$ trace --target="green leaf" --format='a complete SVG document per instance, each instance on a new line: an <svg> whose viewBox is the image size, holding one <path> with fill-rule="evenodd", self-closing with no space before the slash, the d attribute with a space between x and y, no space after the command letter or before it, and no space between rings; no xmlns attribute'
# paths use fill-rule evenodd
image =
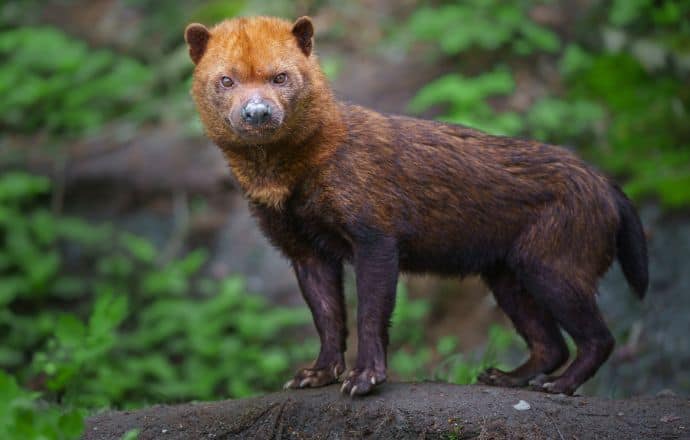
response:
<svg viewBox="0 0 690 440"><path fill-rule="evenodd" d="M456 350L457 346L457 338L450 336L444 336L439 339L437 343L437 350L441 356L447 356L451 354Z"/></svg>
<svg viewBox="0 0 690 440"><path fill-rule="evenodd" d="M132 429L128 431L122 436L121 440L136 440L138 437L139 433L139 429Z"/></svg>
<svg viewBox="0 0 690 440"><path fill-rule="evenodd" d="M14 202L47 193L50 188L50 181L44 177L36 176L21 172L4 172L0 178L0 203Z"/></svg>
<svg viewBox="0 0 690 440"><path fill-rule="evenodd" d="M560 41L557 35L551 31L545 28L539 26L529 21L525 21L521 27L521 31L527 41L536 49L551 53L555 53L560 47Z"/></svg>
<svg viewBox="0 0 690 440"><path fill-rule="evenodd" d="M153 263L157 255L157 251L153 245L147 240L138 236L126 233L120 236L120 243L138 260L145 263Z"/></svg>
<svg viewBox="0 0 690 440"><path fill-rule="evenodd" d="M624 26L629 24L642 15L643 11L651 5L651 0L614 0L609 12L609 19L613 25Z"/></svg>
<svg viewBox="0 0 690 440"><path fill-rule="evenodd" d="M569 44L566 48L562 56L559 65L560 71L565 77L570 77L591 67L593 60L593 56L576 44Z"/></svg>
<svg viewBox="0 0 690 440"><path fill-rule="evenodd" d="M120 325L127 315L128 307L128 300L126 296L122 295L105 294L98 297L95 303L91 317L89 319L89 337L98 341L99 345L104 342L104 337L109 340L107 337L111 335L116 328Z"/></svg>
<svg viewBox="0 0 690 440"><path fill-rule="evenodd" d="M85 417L85 412L80 410L73 410L60 415L58 422L58 429L62 438L79 438L85 427L84 419Z"/></svg>
<svg viewBox="0 0 690 440"><path fill-rule="evenodd" d="M69 314L64 314L59 317L56 324L55 335L59 342L66 347L74 348L80 346L84 342L86 334L86 327L76 316Z"/></svg>
<svg viewBox="0 0 690 440"><path fill-rule="evenodd" d="M457 74L446 75L423 87L411 101L409 105L410 110L414 112L421 112L435 105L446 104L448 109L439 119L453 123L465 125L497 134L516 134L522 129L522 120L515 112L508 112L498 113L493 110L487 101L491 97L512 93L515 85L511 74L502 68L494 71L470 78Z"/></svg>
<svg viewBox="0 0 690 440"><path fill-rule="evenodd" d="M203 249L198 249L188 253L184 258L175 264L176 268L181 271L187 276L191 276L196 274L200 270L207 258L207 252Z"/></svg>

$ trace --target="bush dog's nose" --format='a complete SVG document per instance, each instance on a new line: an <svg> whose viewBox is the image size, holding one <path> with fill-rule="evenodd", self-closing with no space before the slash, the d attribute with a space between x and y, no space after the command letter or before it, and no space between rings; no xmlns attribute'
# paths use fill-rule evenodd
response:
<svg viewBox="0 0 690 440"><path fill-rule="evenodd" d="M271 109L269 105L263 101L257 100L252 99L242 108L241 113L242 118L247 122L253 125L258 125L268 121L271 115Z"/></svg>

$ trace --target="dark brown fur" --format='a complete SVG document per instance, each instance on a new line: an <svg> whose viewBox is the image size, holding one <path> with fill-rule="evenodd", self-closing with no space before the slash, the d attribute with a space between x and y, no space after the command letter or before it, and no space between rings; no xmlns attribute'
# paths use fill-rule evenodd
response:
<svg viewBox="0 0 690 440"><path fill-rule="evenodd" d="M641 224L630 202L614 184L565 149L536 142L488 135L469 128L400 116L387 115L335 101L312 52L312 24L302 17L295 25L268 17L226 21L204 34L193 24L186 35L196 67L193 94L208 134L222 149L265 235L290 259L321 338L322 349L313 367L300 370L289 387L318 386L334 382L344 370L345 312L342 295L342 264L352 263L356 272L358 299L358 354L356 364L343 383L343 392L363 395L385 380L389 321L394 304L399 271L451 275L481 274L531 350L529 361L510 373L490 369L479 378L486 383L519 387L540 376L539 388L545 391L571 393L594 373L610 354L614 341L595 305L596 281L606 272L616 255L636 292L642 297L647 287L647 256ZM245 134L232 119L247 92L269 97L277 106L282 122L270 132ZM568 352L558 327L568 331L578 346L577 357L560 377L542 379L566 363ZM217 75L232 72L239 78L232 91L218 89ZM270 82L270 75L284 68L291 80L281 88Z"/></svg>

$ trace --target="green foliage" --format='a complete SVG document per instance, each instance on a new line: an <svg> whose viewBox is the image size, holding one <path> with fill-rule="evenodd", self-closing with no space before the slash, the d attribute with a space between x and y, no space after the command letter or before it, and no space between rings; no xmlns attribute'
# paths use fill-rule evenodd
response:
<svg viewBox="0 0 690 440"><path fill-rule="evenodd" d="M423 325L419 325L427 316L430 309L430 305L427 301L420 299L410 299L407 288L402 281L397 285L396 303L391 322L392 327L396 329L391 336L391 342L395 344L409 343L415 345L420 344L424 341Z"/></svg>
<svg viewBox="0 0 690 440"><path fill-rule="evenodd" d="M409 109L415 112L421 112L435 105L445 104L447 108L441 119L445 121L471 126L498 134L515 134L520 131L522 125L519 116L514 112L495 112L486 99L496 96L506 95L512 92L514 88L514 84L511 74L504 70L498 69L473 78L466 78L459 74L449 74L438 79L422 88L410 103Z"/></svg>
<svg viewBox="0 0 690 440"><path fill-rule="evenodd" d="M389 361L391 372L404 380L421 380L429 377L429 365L436 364L431 377L436 380L441 380L461 384L470 384L475 382L479 373L490 366L506 369L505 361L509 352L515 348L523 348L524 343L520 341L515 332L498 325L490 326L488 341L484 349L465 354L457 353L457 337L448 335L439 338L435 345L430 344L423 331L427 327L428 315L431 307L428 301L423 299L410 299L404 284L400 283L398 287L395 310L393 315L391 329L391 345Z"/></svg>
<svg viewBox="0 0 690 440"><path fill-rule="evenodd" d="M247 2L244 0L212 0L199 5L192 15L190 21L195 21L203 23L212 24L237 15L247 6ZM166 1L160 0L148 0L148 1L162 4L157 6L159 7L168 3Z"/></svg>
<svg viewBox="0 0 690 440"><path fill-rule="evenodd" d="M8 172L0 177L0 308L5 308L22 295L34 299L41 299L49 288L50 282L58 270L59 256L56 250L49 248L55 239L56 228L48 212L44 210L36 210L27 215L22 210L26 205L26 201L48 191L49 185L48 179L29 176L21 173ZM0 363L4 356L14 357L8 345L0 354Z"/></svg>
<svg viewBox="0 0 690 440"><path fill-rule="evenodd" d="M578 99L566 100L553 97L546 97L534 103L524 116L525 127L533 136L539 139L548 139L572 142L578 140L586 142L592 129L598 122L603 120L606 114L604 108L595 102L585 99ZM569 121L565 125L564 121Z"/></svg>
<svg viewBox="0 0 690 440"><path fill-rule="evenodd" d="M390 337L392 346L389 362L392 371L403 378L412 379L419 379L426 376L425 369L432 357L432 350L427 346L424 336L425 323L430 307L429 302L421 299L410 299L405 285L402 282L398 284L395 307L391 321L391 333Z"/></svg>
<svg viewBox="0 0 690 440"><path fill-rule="evenodd" d="M437 7L421 7L414 12L405 30L418 40L438 43L446 55L454 55L476 47L485 50L496 50L506 47L520 54L528 54L536 50L554 52L559 48L560 43L558 38L552 31L531 21L527 15L529 7L542 2L524 1L503 2L499 0L472 0L460 2L447 2Z"/></svg>
<svg viewBox="0 0 690 440"><path fill-rule="evenodd" d="M55 29L34 27L3 30L0 35L0 93L4 97L0 103L0 128L17 133L31 133L42 131L52 134L71 135L79 134L96 129L106 122L126 113L150 84L152 76L150 71L135 60L104 50L89 50L84 43L68 37Z"/></svg>
<svg viewBox="0 0 690 440"><path fill-rule="evenodd" d="M438 43L446 56L455 56L471 50L492 51L509 51L523 56L537 51L554 52L560 47L560 40L552 31L533 22L527 15L529 8L542 2L529 1L505 2L494 0L474 0L467 2L445 2L436 7L428 6L416 9L402 32L417 40ZM413 112L419 113L442 103L444 110L440 119L448 122L466 125L497 134L514 135L523 131L524 124L519 114L512 111L497 112L489 102L491 98L508 96L514 91L515 85L512 75L507 69L500 67L470 78L457 73L449 74L433 81L421 89L411 102L409 108Z"/></svg>
<svg viewBox="0 0 690 440"><path fill-rule="evenodd" d="M291 366L297 361L306 359L315 349L312 343L303 347L280 345L282 332L309 322L308 311L268 307L262 297L246 295L241 280L232 278L221 282L217 294L206 294L197 299L160 292L150 301L142 301L141 308L130 308L128 321L119 326L127 311L125 301L108 295L97 298L88 325L71 316L57 320L54 337L34 356L33 369L35 374L47 376L47 389L63 394L63 401L86 407L119 406L133 406L162 401L205 400L222 397L246 397L261 390L276 389L289 374Z"/></svg>
<svg viewBox="0 0 690 440"><path fill-rule="evenodd" d="M612 0L608 15L608 20L611 25L628 30L632 33L640 35L650 36L656 41L671 50L687 53L690 49L690 21L688 17L690 13L690 3L683 0L665 0L661 1L643 0Z"/></svg>
<svg viewBox="0 0 690 440"><path fill-rule="evenodd" d="M309 310L269 306L262 297L246 293L242 280L234 276L218 281L206 278L200 273L207 255L199 249L165 263L159 262L156 248L143 238L106 227L95 227L74 218L56 217L35 204L48 194L49 185L46 179L12 171L0 176L0 369L13 373L21 382L41 390L44 397L76 408L129 407L152 403L248 396L264 390L275 390L291 372L294 364L305 361L317 351L314 342L285 344L284 334L310 323ZM11 402L28 402L25 391L15 391L16 395L4 392L0 404L22 409L15 417L19 434L28 419L38 429L69 423L77 413L66 416L59 412L34 413L30 405ZM88 273L75 273L76 267L93 267ZM14 378L3 387L15 387Z"/></svg>
<svg viewBox="0 0 690 440"><path fill-rule="evenodd" d="M182 127L182 134L198 136L203 131L189 94L193 64L189 59L182 32L187 22L196 21L211 24L237 15L252 3L243 0L206 1L194 0L174 5L161 0L128 0L112 6L113 13L130 14L141 18L135 24L122 29L108 41L126 56L111 50L90 48L85 42L67 35L60 30L38 25L45 6L40 2L32 0L10 1L0 7L0 93L3 97L0 107L0 130L24 135L47 134L51 140L63 140L95 133L108 124L118 123L126 128L154 121Z"/></svg>
<svg viewBox="0 0 690 440"><path fill-rule="evenodd" d="M436 367L433 375L435 379L461 384L470 384L475 383L478 375L489 366L509 370L509 366L504 364L506 355L511 349L525 345L519 339L514 331L498 325L492 325L489 330L488 342L483 353L454 354L455 346L455 340L449 337L440 339L437 344L437 350L444 358Z"/></svg>
<svg viewBox="0 0 690 440"><path fill-rule="evenodd" d="M83 431L85 411L81 410L66 410L47 405L37 400L40 393L30 392L20 388L13 377L0 370L0 420L0 430L3 434L3 439L10 440L34 440L45 439L68 440L79 438Z"/></svg>
<svg viewBox="0 0 690 440"><path fill-rule="evenodd" d="M583 52L580 56L579 67L570 66L566 78L570 85L570 94L574 99L598 105L607 112L607 132L600 145L585 149L589 156L614 173L627 175L629 183L624 189L634 198L656 195L665 206L678 207L690 204L690 102L690 86L668 74L650 74L631 54L623 53L590 55Z"/></svg>

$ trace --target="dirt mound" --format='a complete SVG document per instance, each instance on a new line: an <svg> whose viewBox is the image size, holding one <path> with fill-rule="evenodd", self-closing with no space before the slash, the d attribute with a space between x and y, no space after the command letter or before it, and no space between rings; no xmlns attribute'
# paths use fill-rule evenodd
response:
<svg viewBox="0 0 690 440"><path fill-rule="evenodd" d="M480 438L485 439L528 438L577 439L689 438L690 434L690 400L673 396L645 397L622 400L548 395L531 391L427 382L385 384L373 394L364 398L351 398L341 395L336 386L310 390L286 391L255 398L168 406L158 406L136 411L100 413L88 420L84 439L120 439L129 429L140 429L139 439L217 439L264 438L313 439L374 438Z"/></svg>

